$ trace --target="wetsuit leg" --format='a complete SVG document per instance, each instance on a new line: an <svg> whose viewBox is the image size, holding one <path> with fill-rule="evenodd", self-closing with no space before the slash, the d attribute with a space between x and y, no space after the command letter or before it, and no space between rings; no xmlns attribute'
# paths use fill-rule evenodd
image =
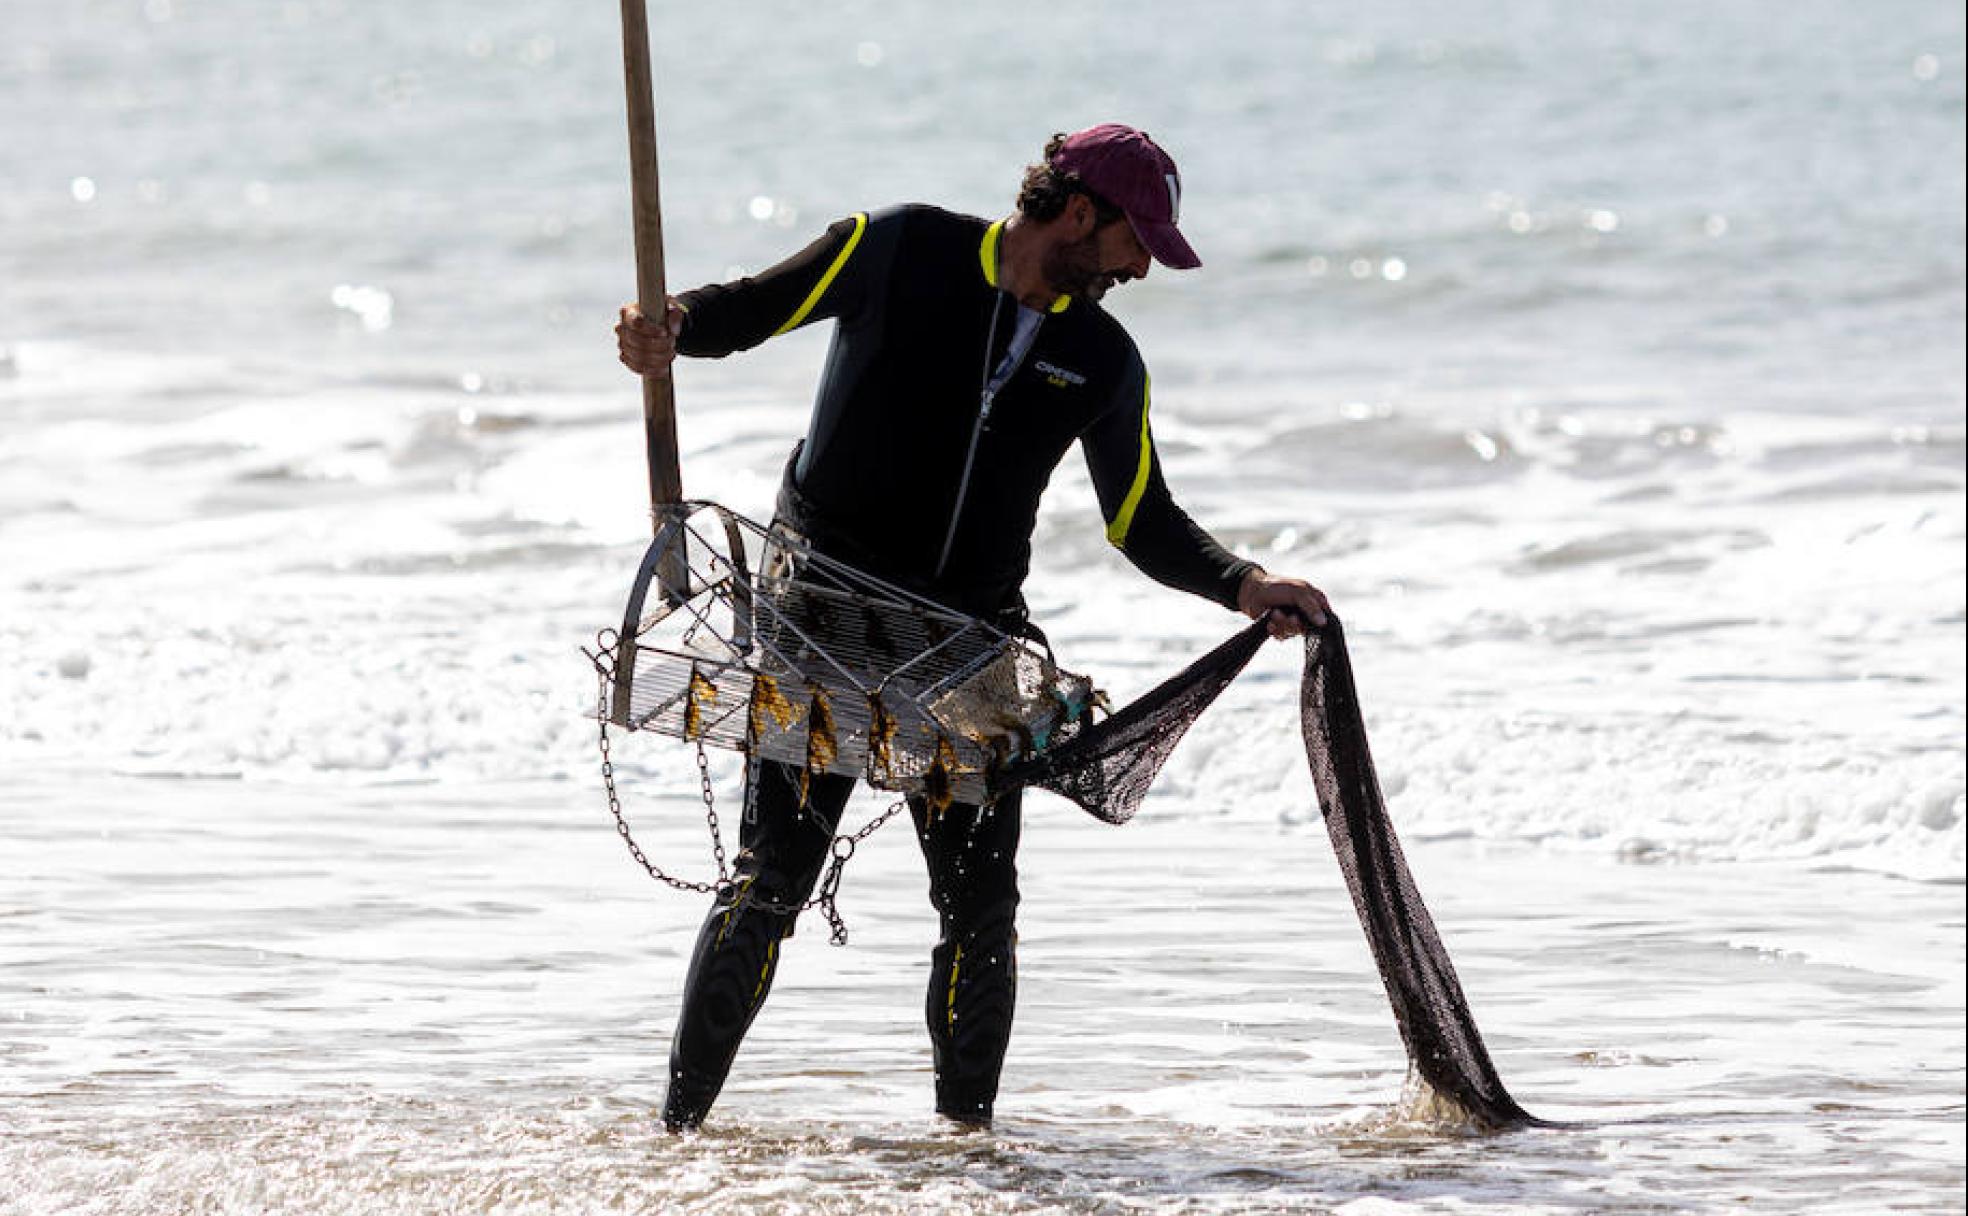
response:
<svg viewBox="0 0 1968 1216"><path fill-rule="evenodd" d="M802 800L798 767L763 759L752 765L733 883L718 895L700 933L687 976L670 1062L670 1076L663 1117L672 1130L701 1125L722 1087L744 1036L769 992L781 941L792 933L797 914L776 909L795 907L808 898L827 859L830 840L855 783L851 777L814 775Z"/></svg>
<svg viewBox="0 0 1968 1216"><path fill-rule="evenodd" d="M940 939L933 953L926 1011L934 1058L937 1111L949 1118L986 1125L991 1118L1003 1060L1009 1042L1015 999L1015 914L1019 899L1015 862L1021 823L1021 799L1015 792L986 807L957 804L933 813L921 799L911 799L910 808L929 870L931 899L940 915Z"/></svg>

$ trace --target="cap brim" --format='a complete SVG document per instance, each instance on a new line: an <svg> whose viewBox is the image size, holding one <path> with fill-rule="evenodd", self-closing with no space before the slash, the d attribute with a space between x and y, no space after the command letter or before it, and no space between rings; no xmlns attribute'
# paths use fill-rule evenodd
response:
<svg viewBox="0 0 1968 1216"><path fill-rule="evenodd" d="M1192 247L1173 224L1141 221L1130 215L1129 221L1141 243L1156 261L1172 269L1184 270L1200 267L1202 262Z"/></svg>

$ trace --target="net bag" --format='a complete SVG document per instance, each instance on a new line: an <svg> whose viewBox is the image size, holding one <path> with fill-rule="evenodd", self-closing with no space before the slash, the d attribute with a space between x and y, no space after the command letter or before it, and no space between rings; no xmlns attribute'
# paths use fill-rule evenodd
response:
<svg viewBox="0 0 1968 1216"><path fill-rule="evenodd" d="M619 633L603 635L591 657L603 679L599 716L624 729L653 732L793 764L806 772L854 776L880 789L926 797L932 805L990 800L994 774L1043 750L1088 716L1096 696L1090 680L1058 668L1048 649L834 560L783 526L767 528L712 503L691 503L668 515L640 564Z"/></svg>
<svg viewBox="0 0 1968 1216"><path fill-rule="evenodd" d="M1400 1108L1405 1115L1487 1131L1547 1123L1526 1112L1507 1091L1488 1054L1456 975L1402 853L1374 770L1341 624L1329 614L1327 626L1307 634L1300 698L1301 727L1313 784L1334 851L1387 993L1411 1064ZM1001 781L1036 784L1070 799L1104 821L1120 823L1132 817L1163 764L1192 723L1246 667L1268 636L1262 620L1234 636L1177 675L1096 725L1077 727L1069 740L1000 774Z"/></svg>
<svg viewBox="0 0 1968 1216"><path fill-rule="evenodd" d="M1096 818L1119 825L1134 817L1159 772L1189 728L1243 670L1268 638L1262 624L1247 628L1099 724L1078 721L1067 724L1049 749L1006 768L995 777L998 789L1033 784L1071 800Z"/></svg>
<svg viewBox="0 0 1968 1216"><path fill-rule="evenodd" d="M1315 788L1330 839L1389 998L1412 1069L1403 1100L1403 1110L1490 1131L1545 1123L1524 1110L1507 1090L1487 1052L1450 959L1412 877L1389 816L1372 761L1343 631L1336 617L1329 617L1327 628L1307 634L1300 698L1302 734Z"/></svg>

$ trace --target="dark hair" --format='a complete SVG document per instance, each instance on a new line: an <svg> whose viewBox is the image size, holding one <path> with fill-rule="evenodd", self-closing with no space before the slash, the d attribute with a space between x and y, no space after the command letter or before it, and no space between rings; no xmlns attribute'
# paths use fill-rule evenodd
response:
<svg viewBox="0 0 1968 1216"><path fill-rule="evenodd" d="M1095 209L1096 228L1123 218L1123 210L1085 185L1076 174L1058 168L1052 163L1068 137L1059 132L1046 144L1042 161L1027 167L1016 201L1017 210L1027 218L1041 222L1053 219L1063 212L1074 194L1086 195Z"/></svg>

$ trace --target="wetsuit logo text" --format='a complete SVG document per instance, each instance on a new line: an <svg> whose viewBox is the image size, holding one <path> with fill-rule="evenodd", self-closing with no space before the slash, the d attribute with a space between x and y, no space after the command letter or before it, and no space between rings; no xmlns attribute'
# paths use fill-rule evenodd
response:
<svg viewBox="0 0 1968 1216"><path fill-rule="evenodd" d="M1049 383L1056 387L1082 386L1087 382L1084 375L1062 368L1043 359L1034 363L1035 369L1045 375Z"/></svg>

